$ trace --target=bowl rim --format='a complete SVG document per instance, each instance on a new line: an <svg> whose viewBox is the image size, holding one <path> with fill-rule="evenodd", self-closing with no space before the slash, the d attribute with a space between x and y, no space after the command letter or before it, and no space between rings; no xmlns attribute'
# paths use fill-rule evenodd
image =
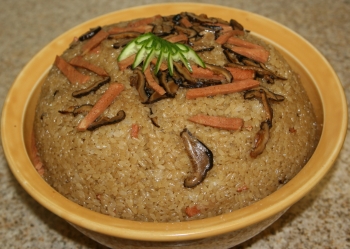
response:
<svg viewBox="0 0 350 249"><path fill-rule="evenodd" d="M341 83L331 66L321 53L302 37L286 27L268 18L249 12L229 7L211 4L181 2L144 5L112 12L87 21L69 30L52 41L33 57L16 78L4 102L1 121L1 134L3 147L9 166L15 177L25 190L36 200L47 209L69 222L81 227L100 233L120 238L147 241L174 241L199 239L231 232L252 225L270 217L288 208L309 192L321 179L333 165L344 143L347 127L347 107L345 95ZM92 27L92 23L101 21L102 25L123 20L128 20L130 16L142 17L146 12L148 16L161 7L163 15L178 13L182 10L197 13L205 13L215 16L213 13L235 14L243 18L240 22L252 25L260 23L268 24L270 28L267 32L261 29L253 32L264 37L268 37L268 31L283 32L283 34L291 37L308 51L308 58L290 44L280 40L274 42L287 52L307 69L316 86L323 104L322 109L324 114L323 129L319 143L314 154L302 170L290 181L286 185L267 197L247 207L229 213L206 219L173 223L163 223L141 222L119 219L91 211L76 204L61 195L47 184L37 173L32 165L25 146L23 131L25 119L25 113L30 99L41 78L47 73L49 66L44 63L40 65L40 61L52 51L59 55L67 46L67 35L72 39L72 34L81 34L80 30L87 30ZM331 96L323 96L320 91L329 87L329 82L333 82ZM317 69L308 63L310 59L320 61ZM324 163L315 170L310 165L319 162L321 159ZM20 92L30 93L26 98L17 97ZM21 84L26 81L29 74L33 82L29 84ZM337 108L333 108L328 104L332 97L332 103L337 103ZM318 149L321 145L325 148L322 152Z"/></svg>

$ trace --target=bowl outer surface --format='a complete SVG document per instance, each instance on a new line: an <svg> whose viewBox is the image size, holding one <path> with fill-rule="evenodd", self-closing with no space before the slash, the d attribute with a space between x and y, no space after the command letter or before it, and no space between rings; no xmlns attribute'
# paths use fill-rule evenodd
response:
<svg viewBox="0 0 350 249"><path fill-rule="evenodd" d="M57 215L78 226L104 234L129 239L152 241L171 241L197 239L222 234L243 228L261 221L289 207L300 199L311 190L326 173L335 161L344 142L347 125L347 107L344 93L338 78L329 64L319 52L305 40L287 28L275 22L261 16L240 10L216 5L187 3L147 5L123 10L98 17L73 28L51 42L32 59L18 76L10 90L4 105L1 123L1 134L4 151L11 169L16 178L22 186L31 196L48 209ZM318 118L323 126L320 142L313 156L301 172L282 188L257 203L231 213L203 220L175 223L147 223L124 220L114 218L88 210L68 200L48 185L39 175L34 168L28 155L35 104L39 93L40 84L53 62L56 54L60 54L66 49L74 37L80 36L92 27L105 25L121 21L150 16L158 14L167 15L179 13L183 11L187 11L199 14L205 13L209 16L220 17L225 20L236 19L246 28L276 45L292 64L298 67L301 78L311 82L310 92L306 88L315 107Z"/></svg>

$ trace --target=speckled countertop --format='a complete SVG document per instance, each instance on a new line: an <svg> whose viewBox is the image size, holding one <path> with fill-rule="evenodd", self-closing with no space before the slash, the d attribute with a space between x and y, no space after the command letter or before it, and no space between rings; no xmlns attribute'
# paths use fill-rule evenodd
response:
<svg viewBox="0 0 350 249"><path fill-rule="evenodd" d="M1 0L0 21L0 73L1 77L0 90L0 104L1 110L8 91L19 72L39 50L56 37L71 28L87 20L109 12L139 5L165 2L157 0L135 0L131 1L117 0L82 1L78 0L29 0L23 1ZM326 176L309 194L291 208L275 223L260 234L241 245L237 248L350 248L350 132L338 159ZM256 13L272 19L294 30L314 45L329 61L338 75L344 87L348 100L350 96L350 0L297 0L293 1L281 0L216 0L215 4L238 8ZM81 234L66 222L41 206L23 190L11 173L2 149L0 151L0 248L105 248ZM191 2L214 3L213 1L193 1Z"/></svg>

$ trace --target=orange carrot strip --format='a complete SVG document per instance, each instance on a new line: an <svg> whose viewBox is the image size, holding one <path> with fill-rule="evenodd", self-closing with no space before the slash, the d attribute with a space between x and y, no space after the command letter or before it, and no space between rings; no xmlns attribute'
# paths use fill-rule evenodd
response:
<svg viewBox="0 0 350 249"><path fill-rule="evenodd" d="M180 42L181 41L187 41L188 38L187 35L183 34L180 34L171 36L165 38L166 40L172 43Z"/></svg>
<svg viewBox="0 0 350 249"><path fill-rule="evenodd" d="M214 74L214 72L212 70L205 68L200 67L196 65L191 65L192 69L192 72L191 76L195 78L204 79L210 79L221 80L225 79L225 76L221 74Z"/></svg>
<svg viewBox="0 0 350 249"><path fill-rule="evenodd" d="M159 18L162 18L161 15L156 15L151 17L145 18L131 22L126 26L131 27L143 26L147 25L151 23L155 20Z"/></svg>
<svg viewBox="0 0 350 249"><path fill-rule="evenodd" d="M89 126L92 123L104 112L113 101L124 89L124 85L119 83L111 83L109 87L106 91L96 103L86 116L84 117L78 125L77 130L80 131L86 131Z"/></svg>
<svg viewBox="0 0 350 249"><path fill-rule="evenodd" d="M152 73L149 66L148 66L144 72L145 76L146 79L150 87L155 91L161 95L164 95L166 92L155 80L153 77Z"/></svg>
<svg viewBox="0 0 350 249"><path fill-rule="evenodd" d="M29 155L32 162L35 168L41 177L44 173L44 169L43 164L39 156L35 140L34 132L32 133L31 144L31 150Z"/></svg>
<svg viewBox="0 0 350 249"><path fill-rule="evenodd" d="M234 82L235 81L249 79L253 79L255 77L255 73L254 70L246 69L237 68L233 67L224 67L231 73L233 77Z"/></svg>
<svg viewBox="0 0 350 249"><path fill-rule="evenodd" d="M101 52L101 45L99 45L95 47L89 51L89 54L97 54Z"/></svg>
<svg viewBox="0 0 350 249"><path fill-rule="evenodd" d="M188 17L184 17L182 18L181 18L180 22L184 27L189 28L193 26L193 24L189 21Z"/></svg>
<svg viewBox="0 0 350 249"><path fill-rule="evenodd" d="M192 217L200 213L200 211L197 207L196 205L191 207L186 207L185 212L188 217Z"/></svg>
<svg viewBox="0 0 350 249"><path fill-rule="evenodd" d="M217 43L222 45L223 44L227 42L229 38L236 35L240 35L244 34L244 32L240 30L230 30L228 31L223 33L215 40L216 42Z"/></svg>
<svg viewBox="0 0 350 249"><path fill-rule="evenodd" d="M139 128L140 128L138 124L132 124L131 131L131 137L134 138L138 138Z"/></svg>
<svg viewBox="0 0 350 249"><path fill-rule="evenodd" d="M193 116L188 119L190 121L207 126L211 126L211 127L223 129L228 130L239 130L242 128L243 124L243 120L240 118L218 117L220 116L211 116L199 114L194 116Z"/></svg>
<svg viewBox="0 0 350 249"><path fill-rule="evenodd" d="M201 88L197 88L189 89L186 94L186 98L189 99L194 99L200 97L212 96L220 94L226 94L238 92L250 89L259 86L260 82L255 80L249 79L246 80L238 81L237 82L224 84L205 87Z"/></svg>
<svg viewBox="0 0 350 249"><path fill-rule="evenodd" d="M108 74L104 69L86 61L82 56L77 56L72 59L71 59L69 63L74 66L81 67L89 70L101 76L108 76Z"/></svg>
<svg viewBox="0 0 350 249"><path fill-rule="evenodd" d="M267 62L269 56L269 52L263 47L259 45L240 39L236 37L232 36L227 41L227 43L237 46L238 47L233 47L232 50L233 51L239 54L260 62L264 63Z"/></svg>
<svg viewBox="0 0 350 249"><path fill-rule="evenodd" d="M100 30L99 32L86 42L83 46L82 50L82 54L84 55L94 48L96 47L104 40L109 36L109 33L103 30Z"/></svg>
<svg viewBox="0 0 350 249"><path fill-rule="evenodd" d="M90 77L86 75L84 75L78 71L71 65L62 58L60 56L56 56L56 58L54 64L67 78L69 82L73 84L77 83L81 84L86 83L89 79Z"/></svg>
<svg viewBox="0 0 350 249"><path fill-rule="evenodd" d="M163 61L160 65L160 70L163 71L167 69L168 68L167 64ZM152 62L155 66L157 62L157 58L153 58L151 62Z"/></svg>
<svg viewBox="0 0 350 249"><path fill-rule="evenodd" d="M268 60L269 56L269 52L264 49L256 48L237 47L234 47L230 49L234 52L249 58L259 62L266 63Z"/></svg>
<svg viewBox="0 0 350 249"><path fill-rule="evenodd" d="M250 48L254 48L261 49L265 50L262 46L252 43L248 41L243 40L239 38L233 36L231 37L227 40L227 43L237 46L241 47Z"/></svg>
<svg viewBox="0 0 350 249"><path fill-rule="evenodd" d="M140 25L142 26L130 27L115 27L109 30L108 33L111 34L115 34L123 32L133 31L137 32L144 33L150 32L153 28L153 26L149 25Z"/></svg>
<svg viewBox="0 0 350 249"><path fill-rule="evenodd" d="M241 192L249 189L247 186L243 185L243 186L236 189L237 192Z"/></svg>
<svg viewBox="0 0 350 249"><path fill-rule="evenodd" d="M136 54L134 54L130 56L121 61L118 62L118 65L120 70L124 70L128 67L132 65L136 57Z"/></svg>

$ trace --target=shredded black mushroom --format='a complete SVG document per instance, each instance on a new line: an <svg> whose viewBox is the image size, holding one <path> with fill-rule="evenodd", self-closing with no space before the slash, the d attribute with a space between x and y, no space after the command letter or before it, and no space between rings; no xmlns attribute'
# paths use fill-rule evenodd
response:
<svg viewBox="0 0 350 249"><path fill-rule="evenodd" d="M80 98L98 90L99 88L105 84L110 82L111 78L109 77L107 77L99 81L95 82L86 88L72 92L72 96L76 98Z"/></svg>
<svg viewBox="0 0 350 249"><path fill-rule="evenodd" d="M254 144L255 144L254 150L250 154L251 158L255 158L263 152L268 141L270 136L270 128L272 127L273 111L271 106L270 101L280 102L284 100L284 96L274 93L266 88L261 86L256 88L249 90L244 93L244 99L252 99L256 98L261 100L266 117L266 118L261 124L259 132L256 135Z"/></svg>
<svg viewBox="0 0 350 249"><path fill-rule="evenodd" d="M170 34L173 33L174 26L172 22L170 21L164 21L163 18L157 18L154 24L154 26L152 30L152 33L158 36L165 36Z"/></svg>
<svg viewBox="0 0 350 249"><path fill-rule="evenodd" d="M208 172L213 166L213 155L209 148L194 136L185 128L180 134L184 144L187 153L190 159L192 166L192 174L186 178L184 182L184 186L188 188L192 188L196 186L202 182L205 178Z"/></svg>
<svg viewBox="0 0 350 249"><path fill-rule="evenodd" d="M82 35L78 38L80 42L81 41L84 41L91 38L99 32L102 29L99 25L98 27L90 29L90 30Z"/></svg>
<svg viewBox="0 0 350 249"><path fill-rule="evenodd" d="M267 121L263 121L260 126L260 130L256 133L254 144L255 144L254 148L251 152L250 155L252 158L255 158L263 152L269 139L270 135L270 126Z"/></svg>
<svg viewBox="0 0 350 249"><path fill-rule="evenodd" d="M224 83L220 80L210 79L204 79L194 78L191 74L181 63L175 62L174 61L174 65L176 70L184 79L180 86L186 88L196 88L213 85L221 84Z"/></svg>
<svg viewBox="0 0 350 249"><path fill-rule="evenodd" d="M151 104L166 98L168 98L170 97L166 94L164 94L162 95L155 91L153 91L153 92L149 98L144 104Z"/></svg>
<svg viewBox="0 0 350 249"><path fill-rule="evenodd" d="M174 98L179 87L179 85L175 83L175 82L172 77L168 74L168 70L164 71L159 71L157 76L159 80L160 85L164 88L167 93L167 96Z"/></svg>
<svg viewBox="0 0 350 249"><path fill-rule="evenodd" d="M210 64L208 64L207 62L206 67L214 72L214 74L220 74L224 75L226 80L224 80L220 83L231 83L233 79L233 77L231 73L226 69L223 67Z"/></svg>
<svg viewBox="0 0 350 249"><path fill-rule="evenodd" d="M85 115L92 109L93 105L89 104L84 104L80 106L71 106L64 110L60 110L59 113L64 114L73 114L73 116L77 116L79 114Z"/></svg>
<svg viewBox="0 0 350 249"><path fill-rule="evenodd" d="M231 19L230 22L230 26L235 30L239 30L243 31L244 29L244 28L240 23L233 19Z"/></svg>
<svg viewBox="0 0 350 249"><path fill-rule="evenodd" d="M265 92L268 99L276 101L282 101L285 99L284 96L274 93L268 89L264 87L260 86L260 87L249 90L244 93L244 98L247 99L255 98L259 98L261 94L261 90Z"/></svg>
<svg viewBox="0 0 350 249"><path fill-rule="evenodd" d="M153 117L150 118L153 125L159 128L160 126L158 123L158 119L155 115L155 117ZM153 112L151 108L150 109L150 113L151 117L153 114Z"/></svg>
<svg viewBox="0 0 350 249"><path fill-rule="evenodd" d="M207 16L203 15L197 15L193 13L187 12L184 13L189 17L189 19L193 21L197 21L201 23L216 23L219 21L215 18L208 18Z"/></svg>
<svg viewBox="0 0 350 249"><path fill-rule="evenodd" d="M120 122L125 119L126 115L124 111L123 110L119 110L121 111L118 111L117 115L111 118L110 118L103 116L99 118L90 125L88 126L87 130L91 131L96 129L102 126L113 124Z"/></svg>
<svg viewBox="0 0 350 249"><path fill-rule="evenodd" d="M133 71L134 74L130 77L130 81L131 85L135 87L139 94L139 96L141 103L146 103L149 97L148 93L146 91L146 82L145 77L141 69L139 68L135 68Z"/></svg>
<svg viewBox="0 0 350 249"><path fill-rule="evenodd" d="M136 38L142 34L142 33L134 31L130 31L126 32L122 32L114 34L109 35L108 38L109 39L117 40L124 39Z"/></svg>
<svg viewBox="0 0 350 249"><path fill-rule="evenodd" d="M267 88L260 86L260 87L249 90L244 93L244 98L247 99L251 99L253 98L260 99L263 105L264 110L266 115L266 120L271 128L272 125L273 111L271 107L270 100L271 100L279 102L284 100L284 96L276 94L267 89Z"/></svg>
<svg viewBox="0 0 350 249"><path fill-rule="evenodd" d="M113 48L117 49L123 47L131 41L141 35L141 33L133 31L129 31L131 32L123 32L115 34L109 35L108 39L116 40L115 41L113 45Z"/></svg>
<svg viewBox="0 0 350 249"><path fill-rule="evenodd" d="M229 62L226 66L238 67L241 66L242 68L243 63L239 61L239 60L235 53L230 52L230 50L226 49L224 49L223 52L227 59L230 63ZM222 45L223 47L225 46L223 45Z"/></svg>
<svg viewBox="0 0 350 249"><path fill-rule="evenodd" d="M134 39L132 38L128 38L130 39L126 39L116 40L117 41L113 44L113 48L118 49L125 46Z"/></svg>
<svg viewBox="0 0 350 249"><path fill-rule="evenodd" d="M181 26L176 25L175 24L174 29L180 33L182 33L186 34L189 39L194 37L198 34L197 33L194 29L181 27Z"/></svg>
<svg viewBox="0 0 350 249"><path fill-rule="evenodd" d="M195 52L198 53L207 52L211 51L216 47L212 46L209 46L211 47L203 47L194 49Z"/></svg>

